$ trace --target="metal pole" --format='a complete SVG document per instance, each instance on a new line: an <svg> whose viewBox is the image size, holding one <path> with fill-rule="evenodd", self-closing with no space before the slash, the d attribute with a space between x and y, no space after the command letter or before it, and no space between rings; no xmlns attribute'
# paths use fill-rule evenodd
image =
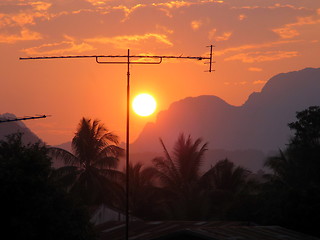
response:
<svg viewBox="0 0 320 240"><path fill-rule="evenodd" d="M129 238L129 221L130 217L129 210L129 165L129 130L130 124L129 126L130 112L130 64L160 64L163 59L182 59L205 60L209 60L209 72L213 71L212 70L213 57L212 50L213 45L210 45L210 57L194 56L174 56L152 55L130 55L130 50L128 49L127 55L95 55L87 56L83 55L77 56L66 56L32 57L21 57L20 60L53 59L62 59L85 58L95 58L97 63L102 64L127 64L127 102L126 137L126 188L126 194L125 192L126 198L125 202L126 208L126 240L130 239ZM127 61L101 61L100 58L127 58ZM141 59L145 58L150 59L158 59L158 61L134 61L130 62L130 58L135 59Z"/></svg>
<svg viewBox="0 0 320 240"><path fill-rule="evenodd" d="M129 131L130 127L129 123L130 117L130 51L128 48L127 65L127 113L126 132L126 238L124 239L128 240L129 238L129 139Z"/></svg>

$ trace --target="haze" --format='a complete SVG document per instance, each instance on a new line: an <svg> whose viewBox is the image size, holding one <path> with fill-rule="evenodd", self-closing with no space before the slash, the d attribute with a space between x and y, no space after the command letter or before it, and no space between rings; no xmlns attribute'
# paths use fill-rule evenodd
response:
<svg viewBox="0 0 320 240"><path fill-rule="evenodd" d="M70 141L74 134L77 124L82 117L98 118L123 141L125 132L126 76L126 65L97 65L93 59L75 60L61 60L19 61L19 57L32 56L113 54L126 54L127 48L134 54L147 54L195 56L207 56L208 50L205 46L215 44L215 73L211 74L204 72L209 67L200 61L166 61L159 65L131 66L132 96L145 91L157 98L158 112L167 109L172 102L191 96L208 95L215 95L234 105L241 106L252 92L261 90L267 80L278 73L298 70L307 67L319 67L320 37L320 2L313 0L272 0L214 1L210 0L194 1L158 1L68 0L42 1L2 0L0 4L0 69L1 85L0 89L1 113L11 112L18 116L41 114L53 115L47 119L25 122L40 137L50 145ZM155 120L156 114L151 117L142 119L132 114L131 141L136 139L146 122Z"/></svg>

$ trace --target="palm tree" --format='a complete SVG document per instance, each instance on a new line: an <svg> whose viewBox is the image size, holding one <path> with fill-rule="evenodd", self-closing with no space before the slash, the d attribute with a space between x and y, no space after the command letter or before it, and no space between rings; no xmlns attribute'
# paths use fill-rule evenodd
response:
<svg viewBox="0 0 320 240"><path fill-rule="evenodd" d="M243 185L247 182L247 178L250 173L251 172L239 166L235 166L235 164L227 159L219 161L210 169L203 175L201 180L206 183L210 185L212 189L231 192L235 193L241 191L245 185Z"/></svg>
<svg viewBox="0 0 320 240"><path fill-rule="evenodd" d="M118 137L101 124L99 120L93 120L85 118L82 118L79 124L78 128L72 141L72 147L73 153L67 151L59 148L50 148L50 152L53 157L63 160L65 166L57 170L53 176L64 182L67 190L79 197L88 205L95 205L103 202L110 203L112 202L112 196L116 188L118 188L113 180L121 174L116 169L119 160L119 156L123 153L123 149L118 146Z"/></svg>
<svg viewBox="0 0 320 240"><path fill-rule="evenodd" d="M201 186L203 186L210 195L212 208L211 209L211 217L215 219L220 219L226 220L229 213L234 216L236 212L239 212L239 209L244 208L237 206L243 204L243 200L247 201L250 199L252 183L248 178L250 171L246 170L246 169L239 166L235 166L235 164L227 159L219 161L201 177L200 182Z"/></svg>
<svg viewBox="0 0 320 240"><path fill-rule="evenodd" d="M168 211L168 217L175 219L193 220L202 218L207 206L205 194L201 189L198 183L200 176L200 168L203 161L205 151L207 150L207 143L203 144L201 139L199 138L193 141L190 135L186 138L182 133L178 138L173 150L173 155L171 156L161 138L160 141L164 150L165 157L158 157L152 160L156 169L164 192L167 200L166 202Z"/></svg>
<svg viewBox="0 0 320 240"><path fill-rule="evenodd" d="M129 206L130 212L133 216L138 217L142 219L153 220L157 220L161 214L159 207L161 199L161 189L157 185L157 172L155 168L151 167L145 167L142 163L138 162L134 164L129 163L129 180L130 184L129 191ZM126 177L126 171L124 171L122 178L119 178L119 183L122 187L122 196L119 200L122 205L117 207L124 210L125 203L123 200L121 203L121 199L124 200L126 192L125 185Z"/></svg>
<svg viewBox="0 0 320 240"><path fill-rule="evenodd" d="M173 156L171 156L161 138L160 141L164 151L165 157L158 157L152 160L164 185L171 188L181 189L181 190L188 186L188 185L198 181L200 168L203 161L204 154L207 149L207 142L201 146L202 140L199 138L193 141L190 135L186 138L185 138L184 134L181 134L178 139L174 147L173 152Z"/></svg>

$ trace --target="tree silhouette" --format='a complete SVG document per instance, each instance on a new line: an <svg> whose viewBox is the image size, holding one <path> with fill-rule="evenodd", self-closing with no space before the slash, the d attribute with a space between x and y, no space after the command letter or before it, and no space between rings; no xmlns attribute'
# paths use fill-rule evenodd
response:
<svg viewBox="0 0 320 240"><path fill-rule="evenodd" d="M312 106L296 114L297 121L288 124L290 129L294 131L294 136L290 139L289 143L284 151L280 151L278 155L268 158L265 164L273 170L273 174L269 175L270 181L264 186L264 190L262 196L265 211L262 211L261 222L268 223L279 224L293 229L320 236L320 232L315 223L320 221L320 178L319 174L320 168L320 107L316 106ZM313 218L313 221L308 221Z"/></svg>
<svg viewBox="0 0 320 240"><path fill-rule="evenodd" d="M296 113L297 121L288 124L291 130L295 131L294 135L290 140L284 152L280 150L279 155L271 157L264 163L274 171L273 180L276 181L280 181L290 187L304 189L306 184L311 185L316 185L320 186L320 175L319 177L320 162L320 107L316 106L312 106L307 109Z"/></svg>
<svg viewBox="0 0 320 240"><path fill-rule="evenodd" d="M143 219L153 220L155 219L157 220L161 214L161 210L160 207L162 198L161 195L161 190L157 184L158 179L156 169L152 167L147 167L139 162L134 164L130 163L129 166L129 181L130 185L129 190L129 207L131 215ZM119 200L120 205L117 207L121 209L125 209L125 198L126 190L125 186L126 176L126 172L124 169L122 178L118 178L119 183L122 187L122 193Z"/></svg>
<svg viewBox="0 0 320 240"><path fill-rule="evenodd" d="M300 112L297 112L296 117L297 117L297 121L287 124L291 128L290 129L295 131L294 137L291 139L290 144L292 146L299 146L318 147L320 144L320 107L318 106L312 106L307 109Z"/></svg>
<svg viewBox="0 0 320 240"><path fill-rule="evenodd" d="M207 198L204 196L205 192L201 190L200 186L198 185L200 177L200 168L203 161L205 151L207 150L207 143L203 144L201 139L199 138L193 141L190 135L186 138L183 133L181 134L174 146L173 153L171 156L161 138L160 140L164 151L165 157L158 157L152 160L157 171L162 187L164 194L166 197L167 213L169 218L189 220L201 219L207 211Z"/></svg>
<svg viewBox="0 0 320 240"><path fill-rule="evenodd" d="M213 189L218 190L232 192L234 193L239 192L244 188L247 181L247 178L250 173L251 172L239 166L235 166L235 164L227 159L219 161L210 169L202 176L203 180L206 179L207 183L209 183Z"/></svg>
<svg viewBox="0 0 320 240"><path fill-rule="evenodd" d="M116 170L119 160L119 156L123 153L123 149L118 146L118 137L107 129L97 120L82 118L72 142L72 147L74 154L63 149L57 148L51 148L50 151L55 158L63 160L66 166L57 170L54 177L64 182L70 192L81 198L85 204L92 205L103 203L107 203L112 204L113 195L120 187L115 184L114 178L119 177L121 173Z"/></svg>
<svg viewBox="0 0 320 240"><path fill-rule="evenodd" d="M163 142L161 138L160 141L163 148L165 157L158 157L153 160L153 162L158 171L158 173L164 186L175 190L176 191L182 191L187 190L188 186L193 183L197 182L200 176L199 170L203 161L204 154L207 149L207 142L201 146L202 139L198 138L193 142L190 135L186 138L182 133L175 144L173 152L173 156L171 156Z"/></svg>
<svg viewBox="0 0 320 240"><path fill-rule="evenodd" d="M48 150L42 143L37 143L30 145L22 145L21 134L17 134L8 136L7 141L0 141L0 188L1 204L0 208L2 217L2 233L14 239L47 239L51 240L58 239L95 239L95 234L87 211L81 205L58 186L51 181L50 177L51 171L51 159L47 156Z"/></svg>
<svg viewBox="0 0 320 240"><path fill-rule="evenodd" d="M232 162L227 159L219 161L201 177L200 184L210 193L211 205L212 203L211 214L210 218L216 219L220 219L227 220L228 215L231 209L234 211L239 211L234 209L237 204L245 197L248 198L248 195L250 195L250 188L252 185L248 179L250 172L244 168L237 166Z"/></svg>

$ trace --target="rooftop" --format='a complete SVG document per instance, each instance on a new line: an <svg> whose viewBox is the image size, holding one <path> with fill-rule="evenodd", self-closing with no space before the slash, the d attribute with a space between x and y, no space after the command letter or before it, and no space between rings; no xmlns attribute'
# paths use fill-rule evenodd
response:
<svg viewBox="0 0 320 240"><path fill-rule="evenodd" d="M205 240L209 239L216 240L320 240L319 238L313 237L278 226L259 226L246 222L224 222L220 221L204 222L182 221L166 221L150 222L134 221L130 223L129 228L130 232L129 237L130 240L169 240L173 239L196 240ZM101 240L106 240L110 239L115 240L123 240L125 236L125 222L108 222L99 226L99 230L101 230Z"/></svg>

